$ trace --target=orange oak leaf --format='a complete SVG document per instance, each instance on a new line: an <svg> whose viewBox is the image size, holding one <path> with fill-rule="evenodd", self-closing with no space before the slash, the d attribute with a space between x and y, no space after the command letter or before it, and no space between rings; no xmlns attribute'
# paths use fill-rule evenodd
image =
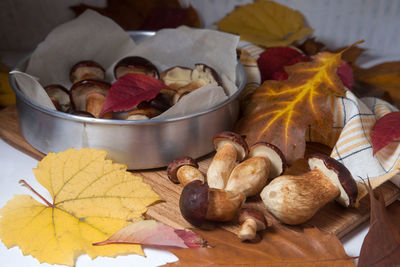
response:
<svg viewBox="0 0 400 267"><path fill-rule="evenodd" d="M286 67L285 71L289 74L289 79L282 81L265 81L255 92L251 97L242 117L236 125L236 131L245 135L249 144L253 144L258 141L266 141L279 147L286 157L289 164L304 156L305 146L305 134L308 126L319 127L321 136L326 136L332 129L333 119L331 102L332 96L345 96L345 90L342 82L337 74L337 70L344 50L338 53L322 52L317 54L311 62L302 62Z"/></svg>
<svg viewBox="0 0 400 267"><path fill-rule="evenodd" d="M262 237L261 241L257 243L247 243L241 242L237 236L227 231L221 229L217 229L210 231L196 230L196 232L206 239L211 248L202 248L186 250L174 249L169 250L178 257L179 261L166 265L169 266L286 266L355 266L354 259L346 255L343 246L335 235L322 232L316 228L308 228L301 231L293 230L282 225L278 224L274 225L261 233Z"/></svg>

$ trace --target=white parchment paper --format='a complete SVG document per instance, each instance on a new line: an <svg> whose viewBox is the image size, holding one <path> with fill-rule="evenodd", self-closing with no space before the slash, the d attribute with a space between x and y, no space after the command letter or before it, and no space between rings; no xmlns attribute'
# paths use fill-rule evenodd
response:
<svg viewBox="0 0 400 267"><path fill-rule="evenodd" d="M183 101L178 102L171 111L165 114L169 117L198 112L200 107L206 109L221 103L237 90L235 83L237 61L236 56L236 49L239 40L239 36L206 29L194 29L187 27L180 27L176 29L166 29L158 31L155 35L137 44L131 39L130 35L111 20L94 11L86 10L81 16L54 29L32 54L26 70L27 74L38 78L42 87L34 86L28 86L37 91L50 84L61 84L67 88L71 87L69 76L70 69L76 63L83 60L94 60L103 66L106 71L106 81L114 82L113 70L116 63L121 59L128 56L141 56L151 61L158 69L160 73L165 69L175 66L181 66L193 68L196 63L202 63L214 68L221 77L223 82L223 87L212 86L217 92L210 93L210 87L196 93L196 105ZM35 98L38 104L47 106L49 99L45 99L48 95L33 93L43 98ZM20 74L16 78L18 84L22 84ZM24 84L30 81L24 75ZM32 84L38 82L32 78Z"/></svg>

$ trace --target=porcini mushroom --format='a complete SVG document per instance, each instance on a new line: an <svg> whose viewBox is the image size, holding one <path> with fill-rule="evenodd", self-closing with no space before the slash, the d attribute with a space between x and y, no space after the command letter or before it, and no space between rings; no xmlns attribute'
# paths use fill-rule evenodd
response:
<svg viewBox="0 0 400 267"><path fill-rule="evenodd" d="M282 175L272 180L261 192L261 197L267 209L282 222L294 225L303 223L310 219L319 209L329 202L336 199L340 203L348 207L355 206L358 194L358 191L356 183L348 169L342 164L336 160L328 156L320 154L314 154L307 159L311 170L304 174L295 176L291 175Z"/></svg>
<svg viewBox="0 0 400 267"><path fill-rule="evenodd" d="M103 67L98 63L92 60L85 60L77 63L71 68L70 73L70 80L73 84L80 81L87 79L96 79L103 80L105 76L105 71Z"/></svg>
<svg viewBox="0 0 400 267"><path fill-rule="evenodd" d="M98 118L101 111L107 94L111 86L110 84L104 81L88 79L89 80L83 80L74 84L70 90L70 95L71 101L75 110L87 111L87 112L91 113L94 117ZM111 118L111 113L107 113L101 118Z"/></svg>
<svg viewBox="0 0 400 267"><path fill-rule="evenodd" d="M148 60L142 57L136 56L130 56L122 59L115 65L114 70L114 75L116 79L128 73L138 73L147 75L158 79L159 77L159 73L156 67Z"/></svg>
<svg viewBox="0 0 400 267"><path fill-rule="evenodd" d="M241 225L237 234L241 241L245 241L247 240L252 241L256 240L257 234L258 231L265 230L267 226L267 222L264 215L259 211L258 210L250 209L242 209L239 214L238 219L238 221Z"/></svg>
<svg viewBox="0 0 400 267"><path fill-rule="evenodd" d="M198 180L204 183L205 179L201 171L197 168L199 168L197 161L190 157L186 156L174 160L168 165L167 170L167 174L169 179L176 184L180 183L184 186L193 181Z"/></svg>
<svg viewBox="0 0 400 267"><path fill-rule="evenodd" d="M215 221L224 222L232 220L238 213L245 200L245 196L243 194L226 191L209 187L207 183L204 183L196 179L185 186L182 191L179 202L180 210L183 217L190 223L195 226L200 227L208 221Z"/></svg>
<svg viewBox="0 0 400 267"><path fill-rule="evenodd" d="M225 190L244 193L247 197L256 195L261 192L268 180L268 178L273 178L283 173L286 165L284 156L280 150L274 145L264 142L259 142L250 147L249 158L243 161L232 170L226 185Z"/></svg>
<svg viewBox="0 0 400 267"><path fill-rule="evenodd" d="M236 161L241 161L247 157L249 150L248 146L244 139L240 135L233 132L226 131L218 134L214 136L213 141L216 152L208 169L207 174L207 181L210 187L220 189L224 189L226 185L230 175L232 171L235 166Z"/></svg>
<svg viewBox="0 0 400 267"><path fill-rule="evenodd" d="M45 87L44 88L54 105L58 111L67 112L71 109L71 103L70 96L68 91L64 86L57 84L52 84Z"/></svg>
<svg viewBox="0 0 400 267"><path fill-rule="evenodd" d="M154 117L162 113L157 109L151 106L150 105L149 103L145 102L143 102L137 106L137 109L130 111L125 118L125 120L147 120Z"/></svg>

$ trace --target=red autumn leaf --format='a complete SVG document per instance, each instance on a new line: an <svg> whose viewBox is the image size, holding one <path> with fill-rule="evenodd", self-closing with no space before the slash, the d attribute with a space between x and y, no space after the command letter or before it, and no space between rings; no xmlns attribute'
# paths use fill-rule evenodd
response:
<svg viewBox="0 0 400 267"><path fill-rule="evenodd" d="M399 224L394 224L388 214L384 202L382 194L376 194L372 189L370 183L367 187L370 197L370 205L371 209L370 214L370 229L363 242L360 253L358 265L359 267L366 266L400 266L400 228Z"/></svg>
<svg viewBox="0 0 400 267"><path fill-rule="evenodd" d="M126 111L136 107L140 103L143 101L149 101L155 98L159 93L161 89L169 89L164 83L157 79L147 75L141 74L131 73L127 73L121 77L113 83L109 92L106 97L100 116L101 116L108 112L112 111L116 112L121 111Z"/></svg>
<svg viewBox="0 0 400 267"><path fill-rule="evenodd" d="M184 248L199 248L205 246L205 241L199 236L193 232L188 230L177 230L154 220L142 220L131 224L121 229L106 240L101 242L94 243L93 245L122 244L138 244L152 246L162 246Z"/></svg>
<svg viewBox="0 0 400 267"><path fill-rule="evenodd" d="M288 73L283 69L287 66L290 66L300 62L308 62L312 60L310 56L303 54L299 51L295 49L288 47L275 47L267 50L260 54L260 56L257 61L258 66L260 70L262 82L266 80L275 80L280 81L288 79ZM342 61L341 62L337 69L337 74L343 83L347 88L351 89L354 82L353 69L346 62Z"/></svg>
<svg viewBox="0 0 400 267"><path fill-rule="evenodd" d="M390 143L400 137L400 112L391 112L378 119L373 127L371 135L373 151L374 155L376 153Z"/></svg>
<svg viewBox="0 0 400 267"><path fill-rule="evenodd" d="M303 54L297 50L292 48L286 47L274 47L262 52L257 60L258 66L260 70L261 76L262 81L269 80L287 80L288 76L284 69L285 66L289 66L302 61L311 61L311 58Z"/></svg>

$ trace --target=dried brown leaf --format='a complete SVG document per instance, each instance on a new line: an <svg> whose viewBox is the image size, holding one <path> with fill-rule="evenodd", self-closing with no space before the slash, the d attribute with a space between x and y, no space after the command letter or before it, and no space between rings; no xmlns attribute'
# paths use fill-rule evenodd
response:
<svg viewBox="0 0 400 267"><path fill-rule="evenodd" d="M370 217L370 229L363 242L360 254L358 266L400 266L400 224L394 224L392 220L389 217L384 202L383 194L373 193L370 183L367 187L370 197L370 204L371 208Z"/></svg>

